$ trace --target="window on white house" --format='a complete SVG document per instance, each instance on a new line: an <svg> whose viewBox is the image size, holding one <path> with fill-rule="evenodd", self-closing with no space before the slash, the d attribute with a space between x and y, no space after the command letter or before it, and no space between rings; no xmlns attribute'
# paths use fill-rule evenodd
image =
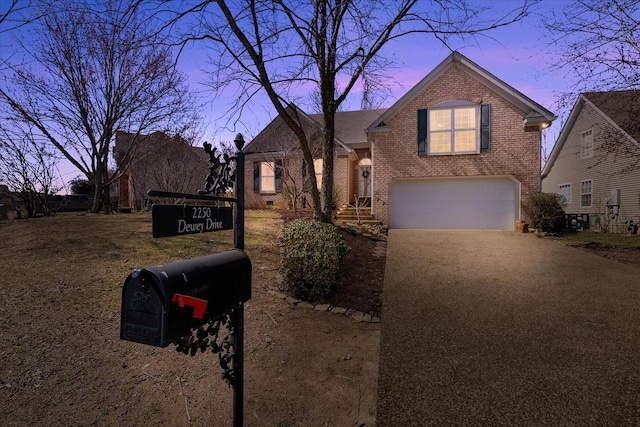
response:
<svg viewBox="0 0 640 427"><path fill-rule="evenodd" d="M461 107L439 108L429 109L428 124L428 154L453 154L476 153L480 152L480 133L479 118L480 110L479 106L465 106Z"/></svg>
<svg viewBox="0 0 640 427"><path fill-rule="evenodd" d="M317 188L321 190L323 180L322 182L323 159L321 158L317 158L319 159L315 159L313 164L315 173Z"/></svg>
<svg viewBox="0 0 640 427"><path fill-rule="evenodd" d="M558 188L558 194L563 198L562 202L566 204L572 203L571 202L571 183L567 183L569 184L560 184Z"/></svg>
<svg viewBox="0 0 640 427"><path fill-rule="evenodd" d="M592 180L585 180L581 182L581 207L592 207Z"/></svg>
<svg viewBox="0 0 640 427"><path fill-rule="evenodd" d="M581 133L581 159L588 159L593 157L593 130L588 130Z"/></svg>

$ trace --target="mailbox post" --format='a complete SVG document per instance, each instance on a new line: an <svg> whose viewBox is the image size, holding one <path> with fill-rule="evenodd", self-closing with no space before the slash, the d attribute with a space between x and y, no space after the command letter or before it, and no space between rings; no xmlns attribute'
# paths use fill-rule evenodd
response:
<svg viewBox="0 0 640 427"><path fill-rule="evenodd" d="M236 172L234 193L236 200L234 207L234 220L236 227L234 233L234 243L235 247L244 251L244 153L242 152L242 148L245 142L243 136L239 132L234 141L237 149L236 156L236 163L237 167Z"/></svg>
<svg viewBox="0 0 640 427"><path fill-rule="evenodd" d="M235 366L236 382L233 393L233 425L236 427L243 427L243 416L244 410L243 406L244 376L244 301L241 301L232 314L233 318L232 321L236 328L236 362ZM237 166L234 193L237 200L234 206L234 218L236 226L234 233L234 243L235 247L244 251L244 155L242 148L245 142L241 134L238 133L234 141L237 149L236 156L236 164Z"/></svg>
<svg viewBox="0 0 640 427"><path fill-rule="evenodd" d="M127 278L123 286L121 316L121 339L161 347L165 347L191 334L194 329L202 330L202 326L228 314L230 333L234 334L233 370L233 378L225 377L233 387L233 426L239 427L243 426L244 354L244 303L251 298L251 263L244 251L244 155L242 151L244 140L240 133L234 140L237 150L234 158L228 158L225 154L225 162L221 162L216 155L216 149L205 143L205 151L210 155L211 169L206 181L206 189L196 195L152 190L147 193L151 196L233 203L234 249L221 253L194 258L169 264L135 270ZM212 208L201 206L154 205L152 212L153 237L163 237L228 229L229 208ZM234 197L209 196L224 192L231 181L231 167L228 161L235 161Z"/></svg>

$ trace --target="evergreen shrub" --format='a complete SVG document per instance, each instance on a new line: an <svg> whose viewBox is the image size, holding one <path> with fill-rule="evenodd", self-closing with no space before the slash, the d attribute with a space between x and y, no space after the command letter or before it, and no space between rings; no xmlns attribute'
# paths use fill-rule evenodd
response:
<svg viewBox="0 0 640 427"><path fill-rule="evenodd" d="M563 197L558 194L537 192L530 194L522 207L525 213L531 222L531 224L536 230L546 232L554 232L559 233L562 229L564 225L564 217L565 213L563 207Z"/></svg>
<svg viewBox="0 0 640 427"><path fill-rule="evenodd" d="M284 290L305 301L314 301L328 297L335 291L340 263L350 249L334 225L312 220L299 219L291 222L285 226L283 240L284 249L280 265L280 269L284 282Z"/></svg>

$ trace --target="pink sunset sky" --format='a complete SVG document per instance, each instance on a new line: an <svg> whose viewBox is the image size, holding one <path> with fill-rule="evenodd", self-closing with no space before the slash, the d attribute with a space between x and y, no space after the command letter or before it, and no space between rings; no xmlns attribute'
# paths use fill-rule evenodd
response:
<svg viewBox="0 0 640 427"><path fill-rule="evenodd" d="M550 129L545 131L543 143L548 155L552 148L567 111L561 111L556 104L560 94L573 90L573 83L565 71L552 71L553 55L541 21L553 13L559 14L568 0L543 0L533 6L531 14L521 22L497 29L467 40L454 39L450 41L452 49L457 50L474 62L559 116ZM265 96L256 96L237 122L229 123L225 114L233 100L232 95L219 95L214 102L207 102L207 98L213 97L205 85L207 77L203 71L208 67L205 44L196 44L185 49L179 63L181 70L189 76L190 88L200 93L206 105L201 112L205 117L206 129L204 139L211 141L231 141L239 131L249 141L276 116L276 111ZM423 34L414 34L390 42L381 53L394 60L395 66L387 71L389 87L391 94L379 108L388 108L452 52L432 36ZM515 8L522 1L514 0L496 0L484 1L470 0L470 4L476 6L481 3L494 9L498 12ZM343 111L360 109L361 87L354 87L349 97L342 106ZM308 94L300 93L300 98L305 98Z"/></svg>
<svg viewBox="0 0 640 427"><path fill-rule="evenodd" d="M543 133L543 145L546 156L550 153L568 112L560 109L556 104L561 94L574 90L574 83L564 70L551 70L554 59L543 23L552 13L559 15L570 2L566 0L540 0L532 6L530 14L523 21L464 40L458 38L449 40L451 49L458 51L486 70L559 116L552 126ZM190 89L197 93L203 106L200 112L204 119L202 139L211 142L232 141L237 133L242 133L247 142L257 135L276 115L275 110L265 95L254 97L241 116L229 119L227 112L235 98L235 93L221 93L214 97L206 83L209 77L205 72L212 67L208 59L209 51L205 42L197 42L186 47L179 58L179 68L187 76ZM381 53L394 62L394 66L387 70L389 94L379 108L388 108L409 90L452 52L434 37L427 34L412 34L400 39L389 42ZM487 17L498 16L515 9L522 4L522 0L466 0L473 7L485 7L489 9ZM361 87L354 87L349 97L340 107L344 111L360 109ZM64 160L60 165L62 180L66 182L81 174ZM304 100L309 101L309 93L295 93L299 99L290 99L304 108ZM14 47L2 40L2 56L11 54Z"/></svg>

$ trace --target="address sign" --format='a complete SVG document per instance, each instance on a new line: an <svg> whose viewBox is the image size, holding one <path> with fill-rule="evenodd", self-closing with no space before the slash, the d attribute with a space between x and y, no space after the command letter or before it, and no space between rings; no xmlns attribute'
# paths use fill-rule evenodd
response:
<svg viewBox="0 0 640 427"><path fill-rule="evenodd" d="M152 234L154 238L193 234L233 229L233 208L229 207L220 207L189 205L184 206L180 205L170 205L154 204L152 207Z"/></svg>

